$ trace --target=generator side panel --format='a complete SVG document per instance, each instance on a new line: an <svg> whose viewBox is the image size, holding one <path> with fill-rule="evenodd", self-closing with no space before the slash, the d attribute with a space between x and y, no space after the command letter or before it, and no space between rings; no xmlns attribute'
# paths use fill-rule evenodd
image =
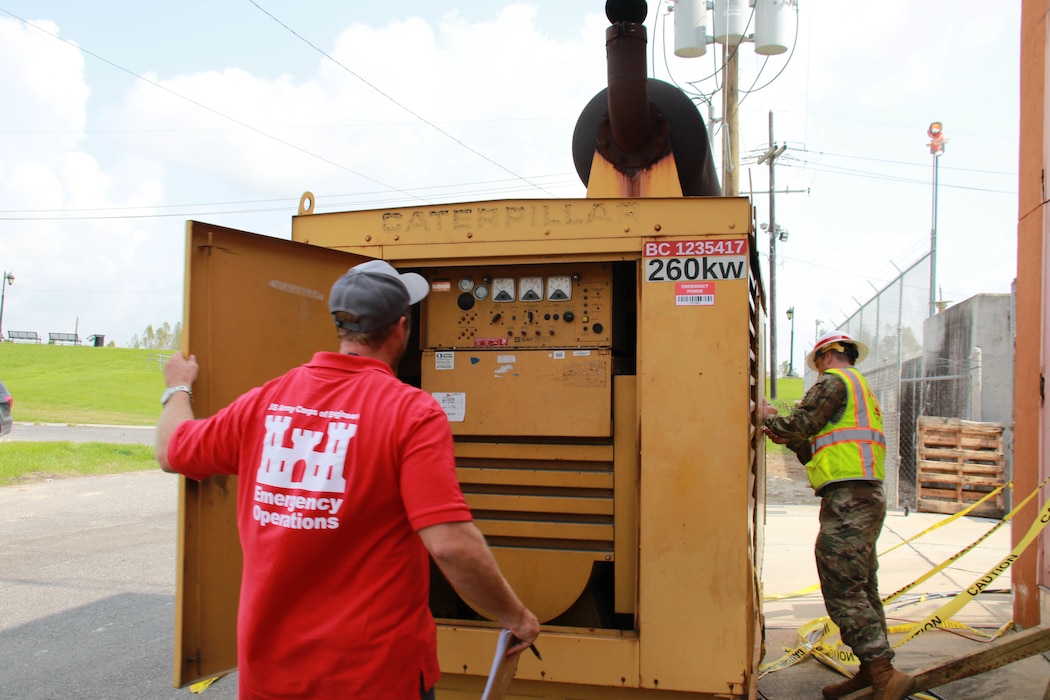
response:
<svg viewBox="0 0 1050 700"><path fill-rule="evenodd" d="M751 678L753 637L757 615L753 582L753 438L752 375L753 361L749 241L746 235L654 239L644 242L639 310L640 323L639 402L641 420L640 553L639 611L642 687L746 695Z"/></svg>

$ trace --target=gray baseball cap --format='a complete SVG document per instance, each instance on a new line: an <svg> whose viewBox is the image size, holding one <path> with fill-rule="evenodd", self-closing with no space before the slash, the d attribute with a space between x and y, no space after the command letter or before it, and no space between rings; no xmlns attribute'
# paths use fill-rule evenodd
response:
<svg viewBox="0 0 1050 700"><path fill-rule="evenodd" d="M345 312L358 317L354 323L336 321L336 325L347 330L368 333L388 326L396 321L412 305L426 297L429 292L429 284L423 277L415 273L400 273L384 260L371 260L351 268L334 283L330 293L329 306L331 313Z"/></svg>

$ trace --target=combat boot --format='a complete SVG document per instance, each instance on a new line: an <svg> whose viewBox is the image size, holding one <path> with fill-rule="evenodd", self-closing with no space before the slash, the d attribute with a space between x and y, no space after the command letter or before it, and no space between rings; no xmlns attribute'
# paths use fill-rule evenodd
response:
<svg viewBox="0 0 1050 700"><path fill-rule="evenodd" d="M826 686L822 690L822 695L825 700L836 700L867 687L872 686L872 679L869 666L862 661L859 670L853 677L838 683Z"/></svg>
<svg viewBox="0 0 1050 700"><path fill-rule="evenodd" d="M902 700L915 690L916 682L915 678L894 668L889 659L882 658L872 661L869 665L874 694L873 700Z"/></svg>

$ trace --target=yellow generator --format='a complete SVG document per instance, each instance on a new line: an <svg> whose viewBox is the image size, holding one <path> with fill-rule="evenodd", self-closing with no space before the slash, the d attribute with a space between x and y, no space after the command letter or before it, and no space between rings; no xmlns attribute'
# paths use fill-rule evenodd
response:
<svg viewBox="0 0 1050 700"><path fill-rule="evenodd" d="M762 647L760 572L764 502L764 459L756 409L763 386L761 289L751 206L746 198L721 198L702 121L690 101L673 87L645 77L645 2L608 4L609 85L583 111L574 136L574 157L589 194L586 199L492 201L340 213L314 213L313 195L304 194L289 242L194 222L188 224L185 341L202 365L194 396L198 415L211 415L241 393L337 342L326 299L331 283L350 266L377 257L426 277L432 290L413 320L415 342L398 369L399 377L430 392L443 406L453 431L460 482L477 521L511 585L542 622L541 659L522 654L508 698L755 698ZM236 663L235 617L241 564L235 521L236 488L225 478L181 482L175 681L177 687L232 670ZM455 593L434 567L430 588L443 676L436 695L443 699L481 697L500 630Z"/></svg>

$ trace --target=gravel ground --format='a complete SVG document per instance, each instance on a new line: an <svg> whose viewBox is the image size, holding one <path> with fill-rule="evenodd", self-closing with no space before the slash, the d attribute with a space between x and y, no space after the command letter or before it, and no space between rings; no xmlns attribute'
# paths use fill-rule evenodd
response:
<svg viewBox="0 0 1050 700"><path fill-rule="evenodd" d="M818 500L809 484L805 468L797 459L793 453L775 453L767 450L766 457L766 503L773 505L816 505Z"/></svg>

